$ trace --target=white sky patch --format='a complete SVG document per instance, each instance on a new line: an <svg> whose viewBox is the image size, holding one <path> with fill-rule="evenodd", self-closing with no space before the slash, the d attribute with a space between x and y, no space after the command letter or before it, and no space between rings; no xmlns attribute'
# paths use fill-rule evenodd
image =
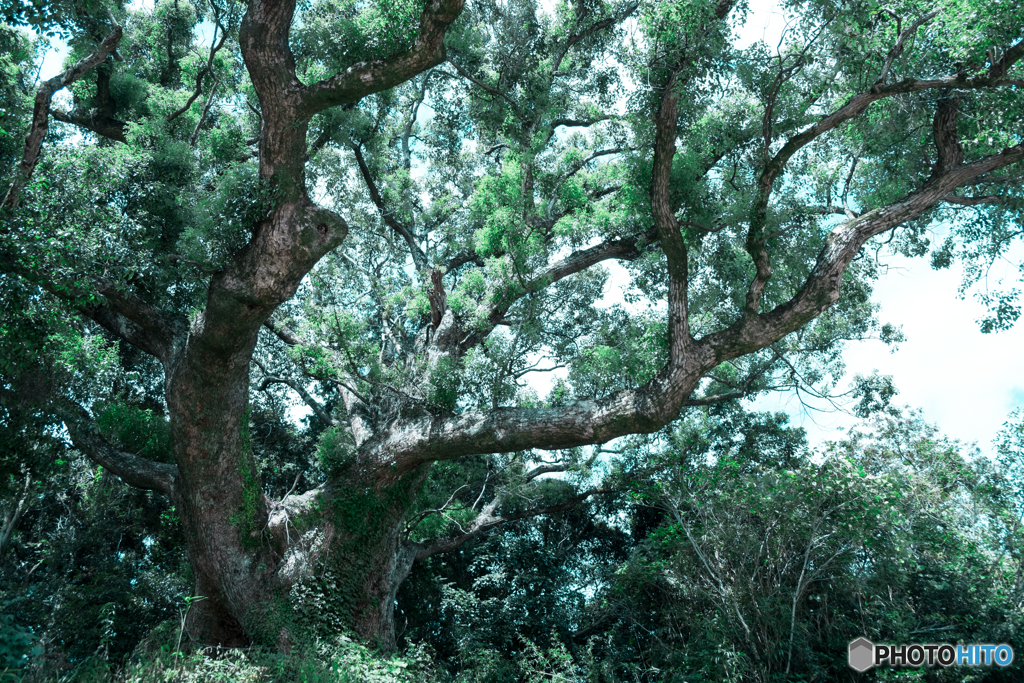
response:
<svg viewBox="0 0 1024 683"><path fill-rule="evenodd" d="M894 351L878 340L849 343L844 354L849 379L855 374L869 375L873 370L892 377L899 392L893 403L922 409L925 420L937 424L943 433L967 443L975 442L984 454L993 454L992 441L1012 410L1024 404L1024 325L1018 324L1010 331L982 334L977 321L986 315L985 308L970 296L962 300L958 293L963 271L959 266L940 271L933 270L926 258L890 257L890 271L880 279L872 299L881 306L880 320L902 326L906 340ZM762 397L753 404L756 409L788 412L794 423L806 429L812 444L839 439L858 420L844 413L807 410L792 392ZM820 409L831 409L823 403L817 403Z"/></svg>

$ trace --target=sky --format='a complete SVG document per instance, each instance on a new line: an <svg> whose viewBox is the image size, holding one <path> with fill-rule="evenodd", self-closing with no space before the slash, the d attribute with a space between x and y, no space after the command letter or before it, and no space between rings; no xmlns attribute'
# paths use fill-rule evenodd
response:
<svg viewBox="0 0 1024 683"><path fill-rule="evenodd" d="M1024 322L1005 332L981 334L978 323L986 309L971 296L961 297L958 290L963 272L957 267L942 271L931 270L928 260L894 256L886 258L887 271L876 285L873 300L880 305L879 320L901 326L906 340L893 350L879 341L849 342L845 355L848 377L875 371L892 376L899 393L894 402L923 410L923 418L939 426L943 433L966 443L976 443L983 453L992 454L992 442L1011 411L1024 405ZM781 410L789 413L792 423L806 428L811 445L840 438L857 420L822 403L819 410L808 409L792 394L776 394L758 399L752 406L761 410ZM785 17L774 1L750 0L751 11L745 25L737 29L737 46L744 47L760 39L775 47L784 27ZM621 289L629 283L625 269L612 262L603 304L621 303ZM67 48L57 41L43 63L40 76L45 79L57 73ZM540 395L545 395L555 373L544 373L531 382ZM1016 250L1017 262L1024 256L1024 249ZM934 226L937 238L943 231L942 225Z"/></svg>

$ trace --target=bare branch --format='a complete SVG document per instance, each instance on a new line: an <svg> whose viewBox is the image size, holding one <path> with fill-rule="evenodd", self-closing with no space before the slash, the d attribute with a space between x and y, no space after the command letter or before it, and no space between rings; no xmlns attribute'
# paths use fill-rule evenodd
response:
<svg viewBox="0 0 1024 683"><path fill-rule="evenodd" d="M212 86L199 118L189 138L189 144L194 147L198 138L199 132L208 115L213 102L214 98L219 82L215 79Z"/></svg>
<svg viewBox="0 0 1024 683"><path fill-rule="evenodd" d="M17 526L21 517L27 508L29 499L29 492L32 480L30 470L23 470L25 476L21 494L17 496L15 505L13 509L7 511L4 516L3 525L0 529L0 558L2 558L7 547L10 537Z"/></svg>

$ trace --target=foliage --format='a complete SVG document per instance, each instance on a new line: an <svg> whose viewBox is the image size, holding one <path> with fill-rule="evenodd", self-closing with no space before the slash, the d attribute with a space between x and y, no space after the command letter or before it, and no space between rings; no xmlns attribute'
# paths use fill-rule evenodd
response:
<svg viewBox="0 0 1024 683"><path fill-rule="evenodd" d="M64 450L52 467L51 475L22 519L15 543L0 561L0 588L5 594L4 620L14 619L15 628L31 627L30 648L36 648L36 665L51 673L97 659L117 667L149 630L176 613L177 604L185 590L183 544L174 509L151 493L129 490L74 451Z"/></svg>

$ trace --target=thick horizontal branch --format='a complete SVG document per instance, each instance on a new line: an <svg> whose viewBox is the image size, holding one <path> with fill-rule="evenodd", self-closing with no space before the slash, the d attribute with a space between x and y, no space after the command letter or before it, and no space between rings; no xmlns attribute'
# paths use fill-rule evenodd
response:
<svg viewBox="0 0 1024 683"><path fill-rule="evenodd" d="M639 389L623 390L603 399L578 401L564 406L547 408L508 407L485 411L474 411L452 416L432 416L399 420L379 432L364 445L367 459L402 474L431 461L455 459L474 454L513 452L535 448L553 450L605 443L623 435L655 432L675 419L705 372L716 365L710 346L692 349L684 364L667 367L656 377Z"/></svg>
<svg viewBox="0 0 1024 683"><path fill-rule="evenodd" d="M704 375L720 363L765 348L817 317L839 299L844 270L868 239L921 215L952 191L975 177L1024 160L1024 144L931 178L924 187L900 201L848 221L833 230L804 286L786 303L765 314L745 315L728 328L683 345L659 375L638 390L624 390L599 401L579 401L562 407L544 408L509 407L485 412L469 412L459 415L398 420L365 444L376 460L403 473L431 461L457 458L472 454L511 452L535 448L552 450L604 443L621 435L655 432L677 416Z"/></svg>
<svg viewBox="0 0 1024 683"><path fill-rule="evenodd" d="M69 403L63 403L58 409L75 447L96 463L112 472L129 485L136 488L158 491L173 499L178 478L178 468L174 465L152 461L117 449L101 436L86 411L79 406Z"/></svg>
<svg viewBox="0 0 1024 683"><path fill-rule="evenodd" d="M127 124L121 121L108 116L95 116L96 112L90 112L88 116L78 114L73 111L69 113L54 109L50 112L54 119L61 122L71 124L83 128L103 137L123 143L127 143L125 132Z"/></svg>

